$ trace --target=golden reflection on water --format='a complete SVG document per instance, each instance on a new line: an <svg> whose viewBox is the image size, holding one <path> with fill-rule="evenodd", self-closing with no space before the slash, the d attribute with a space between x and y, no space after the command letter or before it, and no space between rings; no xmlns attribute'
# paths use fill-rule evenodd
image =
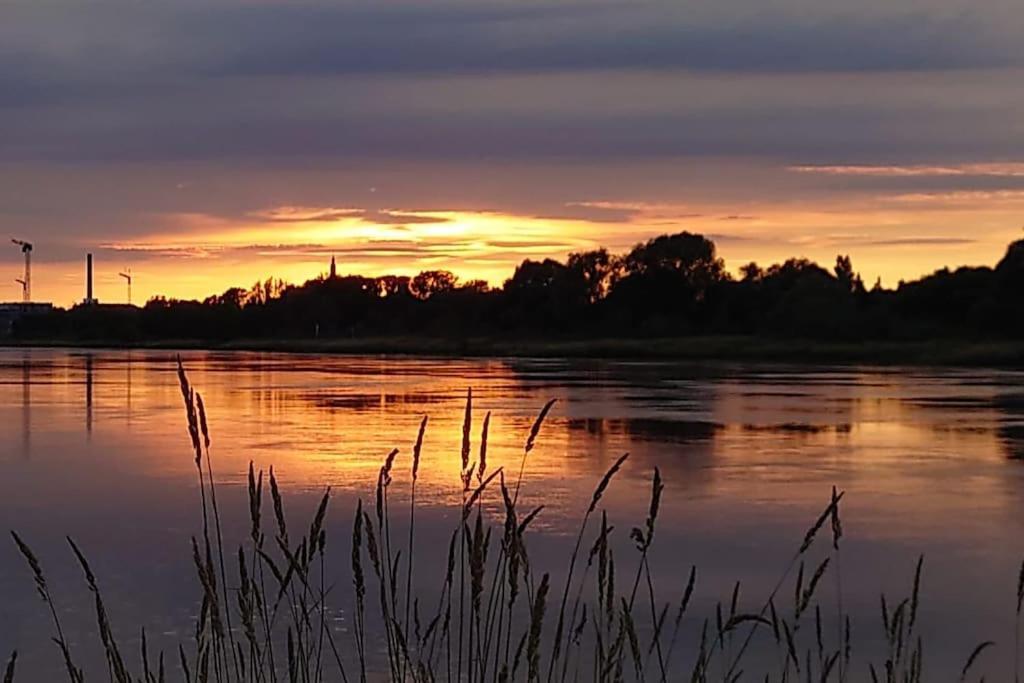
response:
<svg viewBox="0 0 1024 683"><path fill-rule="evenodd" d="M429 416L417 495L428 510L460 500L462 426L467 388L473 387L472 458L479 464L482 422L491 411L487 471L503 467L512 481L518 472L527 434L541 406L551 397L558 400L527 462L522 506L547 506L535 528L555 535L573 531L600 475L625 451L632 457L601 502L623 533L647 514L650 473L657 465L666 481L654 570L670 582L691 562L705 569L702 599L728 592L734 579L755 590L770 582L836 485L847 492L843 513L851 551L847 557L851 611L876 620L877 590L898 588L918 552L928 555L932 622L977 630L1004 626L1021 554L1024 513L1024 400L1019 373L958 370L753 367L591 361L392 359L189 352L182 355L191 380L206 402L213 439L212 457L230 521L245 514L243 485L250 460L266 471L272 466L287 496L303 511L326 485L334 489L332 530L342 536L357 495L370 500L383 457L397 446L394 501L407 495L411 450L422 415ZM175 544L195 532L195 481L172 352L0 350L0 521L25 533L56 554L66 532L108 553L114 582L131 595L136 575L158 577L168 595L193 595L187 572L181 575ZM35 611L8 571L18 560L8 548L0 552L0 599L29 624ZM428 546L446 543L436 522L422 526ZM167 631L174 634L190 616L169 616Z"/></svg>
<svg viewBox="0 0 1024 683"><path fill-rule="evenodd" d="M849 500L875 513L882 534L941 515L958 522L951 510L1016 508L1017 407L1013 375L880 370L782 372L722 367L712 372L684 366L630 363L424 360L190 353L183 356L194 386L203 394L209 412L218 476L227 483L242 482L250 459L259 469L273 466L281 483L297 491L331 487L364 495L371 491L383 458L391 448L400 448L396 480L406 480L411 449L421 417L429 416L418 487L424 502L449 502L457 498L466 389L473 387L472 461L477 464L484 413L492 412L487 457L488 472L503 466L510 480L520 467L524 441L538 410L549 397L559 399L526 466L530 496L555 508L584 504L593 484L621 452L633 453L622 484L627 500L643 494L644 481L655 464L662 469L670 488L669 509L695 499L733 500L738 503L777 504L775 512L812 510L834 483L850 490ZM188 451L172 353L19 350L0 353L0 381L11 388L0 406L5 417L6 460L22 462L15 475L54 486L54 466L77 483L85 500L91 483L121 475L138 487L191 481L193 467ZM41 495L22 489L3 492L12 497ZM881 515L898 508L912 508L913 515Z"/></svg>

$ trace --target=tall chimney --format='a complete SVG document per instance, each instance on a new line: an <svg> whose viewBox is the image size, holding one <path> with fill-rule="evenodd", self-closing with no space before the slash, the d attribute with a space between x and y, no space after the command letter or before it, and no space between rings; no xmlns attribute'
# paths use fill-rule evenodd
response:
<svg viewBox="0 0 1024 683"><path fill-rule="evenodd" d="M86 303L90 304L94 302L93 293L93 255L89 252L87 255L87 290Z"/></svg>

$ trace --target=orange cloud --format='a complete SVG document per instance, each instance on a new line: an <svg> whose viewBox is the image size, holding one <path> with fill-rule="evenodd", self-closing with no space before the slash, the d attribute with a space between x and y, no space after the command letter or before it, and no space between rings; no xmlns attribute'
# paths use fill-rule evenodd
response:
<svg viewBox="0 0 1024 683"><path fill-rule="evenodd" d="M610 196L565 203L564 216L543 216L496 211L389 207L275 205L231 217L197 213L166 215L160 231L134 238L107 241L97 251L97 295L104 301L121 301L126 293L116 271L132 267L136 303L156 294L196 299L272 276L297 283L324 273L332 256L337 257L340 272L373 276L391 273L410 275L425 269L450 269L464 279L482 279L499 286L523 259L565 258L568 253L604 246L619 254L655 235L686 230L713 238L730 271L752 260L764 265L792 257L807 257L830 266L837 253L850 254L866 281L880 278L888 285L950 265L994 263L1019 232L1022 190L876 193L822 197L807 201L754 197L747 201L642 201ZM64 305L82 298L81 263L38 263L37 293ZM0 268L0 276L13 283L19 268L13 262ZM16 299L18 293L12 283L7 298Z"/></svg>
<svg viewBox="0 0 1024 683"><path fill-rule="evenodd" d="M959 190L947 192L925 192L901 194L885 197L883 199L900 202L927 203L939 202L950 203L962 203L975 204L981 202L1016 202L1024 200L1024 190Z"/></svg>
<svg viewBox="0 0 1024 683"><path fill-rule="evenodd" d="M966 176L991 176L1024 177L1024 162L1008 162L1004 163L976 163L952 165L797 165L787 167L790 172L828 175L889 177Z"/></svg>

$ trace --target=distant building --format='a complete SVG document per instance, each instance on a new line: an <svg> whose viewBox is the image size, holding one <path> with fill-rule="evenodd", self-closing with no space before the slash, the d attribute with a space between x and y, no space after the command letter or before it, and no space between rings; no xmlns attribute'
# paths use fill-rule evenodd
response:
<svg viewBox="0 0 1024 683"><path fill-rule="evenodd" d="M82 303L85 305L95 305L99 303L93 294L93 255L89 252L87 255L86 278L86 296Z"/></svg>
<svg viewBox="0 0 1024 683"><path fill-rule="evenodd" d="M52 303L20 303L0 303L0 338L10 336L13 330L14 324L20 319L31 316L45 315L53 311L53 307Z"/></svg>
<svg viewBox="0 0 1024 683"><path fill-rule="evenodd" d="M336 261L334 256L332 256L330 265L329 276L331 279L335 279L337 276Z"/></svg>

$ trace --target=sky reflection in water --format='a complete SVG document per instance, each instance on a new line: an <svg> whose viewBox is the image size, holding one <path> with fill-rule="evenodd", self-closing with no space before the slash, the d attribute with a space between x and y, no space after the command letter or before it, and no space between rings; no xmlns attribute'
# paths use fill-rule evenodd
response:
<svg viewBox="0 0 1024 683"><path fill-rule="evenodd" d="M346 628L348 526L357 496L369 499L381 460L392 447L399 447L394 500L405 500L411 447L422 415L430 415L418 490L424 508L416 581L438 583L452 519L447 504L457 500L462 417L467 386L474 390L474 461L484 414L493 411L487 467L518 471L523 442L537 412L548 398L559 399L527 464L522 506L546 505L537 522L536 553L562 572L566 535L574 532L597 479L626 450L632 458L603 501L624 542L628 528L641 524L646 513L652 468L660 466L666 485L654 557L655 574L668 600L681 592L691 563L700 567L696 611L702 618L742 580L744 606L756 610L836 484L845 491L844 599L854 618L854 635L869 649L879 630L878 593L907 591L917 554L926 554L922 620L930 666L959 667L975 643L989 637L1010 642L1017 566L1024 550L1021 538L1024 472L1024 394L1019 373L981 370L757 367L626 362L343 358L262 354L190 353L183 355L192 381L207 402L228 537L239 538L247 525L244 484L249 459L261 468L275 467L294 523L305 523L325 485L334 488L329 528L339 586L338 629ZM62 540L70 533L89 554L125 640L139 639L134 625L145 624L156 644L169 650L191 631L198 593L190 564L188 537L200 529L195 478L171 353L149 352L0 350L0 521L17 530L38 550L80 649L95 649L89 598ZM0 649L21 649L23 671L50 671L56 663L46 638L47 620L12 544L0 546L0 605L5 605ZM990 661L1010 658L1005 648Z"/></svg>

